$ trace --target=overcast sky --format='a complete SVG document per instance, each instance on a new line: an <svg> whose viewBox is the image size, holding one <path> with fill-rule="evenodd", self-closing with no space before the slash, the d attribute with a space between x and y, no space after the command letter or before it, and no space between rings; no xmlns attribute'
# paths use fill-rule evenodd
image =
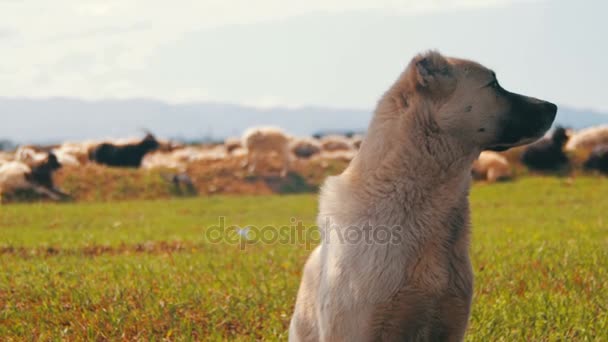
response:
<svg viewBox="0 0 608 342"><path fill-rule="evenodd" d="M477 60L494 69L505 88L573 106L608 111L607 76L608 1L460 1L326 0L289 1L285 0L197 0L167 1L105 0L101 1L73 0L0 0L0 97L40 97L61 96L91 99L145 97L171 102L214 101L261 106L296 106L313 105L369 109L412 57L419 51L434 48L444 53Z"/></svg>

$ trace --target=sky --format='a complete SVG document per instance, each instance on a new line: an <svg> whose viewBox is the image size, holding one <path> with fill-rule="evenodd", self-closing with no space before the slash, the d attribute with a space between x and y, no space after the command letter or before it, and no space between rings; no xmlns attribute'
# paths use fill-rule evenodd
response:
<svg viewBox="0 0 608 342"><path fill-rule="evenodd" d="M565 105L604 111L608 110L605 79L608 74L607 1L544 1L522 0L453 1L337 0L185 0L179 1L95 0L0 0L0 97L107 99L149 98L173 103L196 102L220 102L264 107L285 106L289 107L318 106L370 109L417 52L434 48L447 55L472 59L494 69L505 88Z"/></svg>

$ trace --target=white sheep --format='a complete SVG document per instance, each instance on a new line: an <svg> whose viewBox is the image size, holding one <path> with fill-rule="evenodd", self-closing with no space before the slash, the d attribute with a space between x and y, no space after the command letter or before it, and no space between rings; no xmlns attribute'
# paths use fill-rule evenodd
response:
<svg viewBox="0 0 608 342"><path fill-rule="evenodd" d="M53 153L55 153L60 161L64 165L72 165L75 158L79 165L89 162L89 155L96 147L103 142L96 140L86 140L81 142L66 142L62 143L58 148L53 149Z"/></svg>
<svg viewBox="0 0 608 342"><path fill-rule="evenodd" d="M214 146L203 146L199 147L193 146L189 146L176 149L170 152L158 151L147 154L143 157L141 167L144 169L151 169L164 168L173 169L184 172L189 164L198 161L213 161L226 159L229 155L224 146L225 145L216 145ZM229 156L233 156L239 149L232 152Z"/></svg>
<svg viewBox="0 0 608 342"><path fill-rule="evenodd" d="M353 149L347 150L324 151L315 156L314 159L323 160L339 160L349 162L354 158L358 151Z"/></svg>
<svg viewBox="0 0 608 342"><path fill-rule="evenodd" d="M321 138L321 144L323 151L329 152L340 151L347 151L354 150L353 142L348 138L344 136L336 135L329 135Z"/></svg>
<svg viewBox="0 0 608 342"><path fill-rule="evenodd" d="M281 161L282 167L280 174L283 178L287 173L290 161L289 144L290 139L288 135L279 128L275 127L253 127L246 130L242 137L243 146L247 149L247 164L249 167L249 172L255 172L261 160L265 161L274 156L278 157Z"/></svg>
<svg viewBox="0 0 608 342"><path fill-rule="evenodd" d="M364 136L359 134L356 134L352 136L351 141L352 145L355 149L359 150L364 138Z"/></svg>
<svg viewBox="0 0 608 342"><path fill-rule="evenodd" d="M25 163L36 163L44 161L47 157L48 153L37 150L35 147L26 145L24 146L19 146L15 153L15 160Z"/></svg>
<svg viewBox="0 0 608 342"><path fill-rule="evenodd" d="M216 145L212 146L205 146L201 148L196 149L194 153L190 157L190 161L210 161L223 160L228 157L228 153L223 145Z"/></svg>
<svg viewBox="0 0 608 342"><path fill-rule="evenodd" d="M597 146L604 144L608 144L608 125L601 125L599 126L591 127L579 131L573 134L568 141L565 147L566 151L572 151L582 149L591 151Z"/></svg>
<svg viewBox="0 0 608 342"><path fill-rule="evenodd" d="M101 141L97 143L99 144L104 143L108 143L117 146L135 145L141 142L142 138L140 137L125 137L121 138L108 138ZM163 151L171 151L183 147L182 145L176 142L166 139L154 137L158 144L158 150Z"/></svg>
<svg viewBox="0 0 608 342"><path fill-rule="evenodd" d="M495 182L499 180L503 180L510 179L512 176L511 166L506 158L500 154L492 151L483 151L478 158L473 164L472 172L475 178L487 180L489 182Z"/></svg>
<svg viewBox="0 0 608 342"><path fill-rule="evenodd" d="M241 149L243 146L240 138L232 137L231 138L227 138L224 142L224 146L226 150L228 153L232 153L233 151Z"/></svg>
<svg viewBox="0 0 608 342"><path fill-rule="evenodd" d="M234 158L246 157L247 155L247 149L243 148L245 147L240 147L235 149L230 152L229 157Z"/></svg>
<svg viewBox="0 0 608 342"><path fill-rule="evenodd" d="M188 146L174 151L170 154L172 158L181 163L187 164L188 163L195 159L195 157L199 152L200 150L201 149L193 146Z"/></svg>
<svg viewBox="0 0 608 342"><path fill-rule="evenodd" d="M186 170L187 160L181 159L174 153L158 151L154 152L148 153L143 157L141 164L141 169L174 169L180 171Z"/></svg>
<svg viewBox="0 0 608 342"><path fill-rule="evenodd" d="M14 155L11 153L0 151L0 165L14 160Z"/></svg>
<svg viewBox="0 0 608 342"><path fill-rule="evenodd" d="M148 153L142 158L141 168L146 169L156 169L161 168L174 169L180 171L184 171L189 163L193 161L199 153L200 149L193 146L188 146L186 147L176 149L170 152L162 151L156 151Z"/></svg>
<svg viewBox="0 0 608 342"><path fill-rule="evenodd" d="M76 154L69 153L69 152L63 149L59 148L51 150L56 156L59 163L63 166L80 166L81 164L80 160L79 159Z"/></svg>
<svg viewBox="0 0 608 342"><path fill-rule="evenodd" d="M24 163L19 161L11 161L0 165L0 195L20 189L29 188L29 182L27 179L27 175L31 173L31 169Z"/></svg>
<svg viewBox="0 0 608 342"><path fill-rule="evenodd" d="M141 137L123 137L121 138L109 138L103 139L104 144L105 143L110 143L114 145L119 146L132 145L137 144L142 140Z"/></svg>

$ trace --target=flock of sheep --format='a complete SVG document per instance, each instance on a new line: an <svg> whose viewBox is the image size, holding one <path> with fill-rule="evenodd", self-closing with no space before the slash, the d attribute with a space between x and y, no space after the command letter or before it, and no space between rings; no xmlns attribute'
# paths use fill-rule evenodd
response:
<svg viewBox="0 0 608 342"><path fill-rule="evenodd" d="M570 156L579 152L588 155L582 167L588 171L595 170L608 174L608 124L584 129L578 132L573 132L562 127L557 127L548 135L536 142L525 147L521 156L521 163L532 171L545 172L558 171L568 167L570 163ZM512 167L504 155L490 151L483 151L473 166L473 175L479 179L484 179L490 182L512 178Z"/></svg>
<svg viewBox="0 0 608 342"><path fill-rule="evenodd" d="M126 167L148 169L169 169L175 171L174 180L189 182L188 175L184 174L187 166L198 161L215 161L235 158L242 161L242 167L252 174L260 174L269 168L263 166L259 171L261 164L280 164L276 176L285 176L292 161L296 159L340 159L348 161L353 158L363 138L358 135L330 135L305 138L292 137L277 127L254 127L245 131L241 138L228 138L221 144L195 145L184 145L169 141L158 139L151 134L142 139L133 139L69 142L54 146L21 146L12 152L0 152L0 198L18 191L30 191L44 197L56 200L69 198L69 196L56 189L52 181L52 174L62 166L77 167L90 163L94 163L111 167Z"/></svg>
<svg viewBox="0 0 608 342"><path fill-rule="evenodd" d="M237 158L242 161L240 165L252 174L261 174L260 166L273 161L277 166L277 176L284 177L290 169L290 163L297 159L338 159L349 161L354 157L363 140L361 135L332 135L308 137L292 137L277 127L254 127L245 131L241 138L228 138L221 144L192 146L179 144L155 138L151 133L142 139L103 141L68 142L55 146L22 146L11 152L0 152L0 196L5 196L17 191L32 191L39 195L55 200L65 199L70 197L54 187L52 174L62 166L78 167L87 163L95 163L112 167L128 167L148 169L175 169L177 179L188 179L185 170L190 163L205 160L222 160ZM544 171L560 169L569 163L568 152L580 150L591 151L584 165L586 169L596 169L608 174L608 124L587 129L574 133L558 127L548 136L526 147L520 161L530 169ZM512 177L512 168L505 155L485 150L474 164L472 172L475 177L492 182Z"/></svg>

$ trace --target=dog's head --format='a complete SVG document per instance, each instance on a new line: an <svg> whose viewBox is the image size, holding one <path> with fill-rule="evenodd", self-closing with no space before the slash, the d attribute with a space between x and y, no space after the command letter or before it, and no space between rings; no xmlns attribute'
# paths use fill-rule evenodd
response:
<svg viewBox="0 0 608 342"><path fill-rule="evenodd" d="M60 163L57 157L53 152L49 152L47 157L46 164L48 168L52 171L54 171L60 169L62 165Z"/></svg>
<svg viewBox="0 0 608 342"><path fill-rule="evenodd" d="M494 72L475 62L453 58L446 58L435 51L414 57L410 65L410 71L417 92L435 105L434 120L440 130L483 149L502 151L512 147L529 143L538 139L550 128L557 111L556 104L509 92L501 87Z"/></svg>

